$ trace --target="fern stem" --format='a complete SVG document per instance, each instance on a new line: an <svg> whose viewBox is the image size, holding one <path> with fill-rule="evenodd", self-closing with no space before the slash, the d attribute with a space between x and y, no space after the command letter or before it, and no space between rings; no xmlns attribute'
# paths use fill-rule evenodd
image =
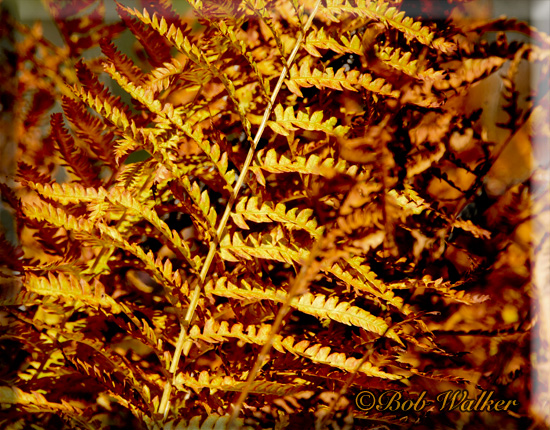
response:
<svg viewBox="0 0 550 430"><path fill-rule="evenodd" d="M256 148L263 134L277 97L289 70L300 47L305 34L310 27L320 5L321 0L317 0L314 8L305 26L304 31L300 33L289 58L284 66L269 103L264 112L264 116L247 155L246 159L230 199L218 226L217 233L218 241L211 242L210 248L199 276L199 281L194 289L186 315L182 324L175 351L170 368L170 372L174 380L184 346L188 337L187 332L197 306L202 288L215 254L219 240L223 235L235 201L244 182ZM166 418L168 414L170 393L173 385L173 381L167 381L158 410ZM235 406L230 422L230 426L238 415L242 404L256 375L257 371L250 373L247 385L241 394L242 400ZM266 353L260 353L255 366L261 363L271 348L273 336L272 332L271 341L265 344ZM280 324L289 307L290 300L287 300L288 304L285 313L282 308L277 318Z"/></svg>

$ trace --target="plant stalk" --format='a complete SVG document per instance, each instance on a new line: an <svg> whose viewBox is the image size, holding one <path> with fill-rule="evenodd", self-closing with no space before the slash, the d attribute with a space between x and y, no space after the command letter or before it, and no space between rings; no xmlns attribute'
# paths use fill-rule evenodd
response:
<svg viewBox="0 0 550 430"><path fill-rule="evenodd" d="M246 159L230 199L218 226L217 233L218 240L222 238L225 232L226 225L232 210L233 205L244 182L249 168L255 153L256 148L262 136L272 111L278 94L282 86L290 67L293 62L300 47L305 34L310 27L320 5L321 0L317 0L314 8L304 28L304 32L300 33L292 52L284 66L269 103L264 112L264 116L254 139L253 143L249 149ZM194 289L185 318L181 325L181 329L176 346L175 352L171 363L170 370L173 380L166 382L163 394L158 411L166 418L168 414L169 406L169 400L172 388L183 349L188 337L187 331L195 312L203 285L214 257L219 240L210 243L210 248L199 276L199 281ZM234 408L234 414L238 414L238 410ZM255 377L251 372L250 377ZM270 344L268 350L272 347Z"/></svg>

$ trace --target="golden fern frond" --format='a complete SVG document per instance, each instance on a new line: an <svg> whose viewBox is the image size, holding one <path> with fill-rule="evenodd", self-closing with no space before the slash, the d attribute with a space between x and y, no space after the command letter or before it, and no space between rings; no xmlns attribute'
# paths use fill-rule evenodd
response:
<svg viewBox="0 0 550 430"><path fill-rule="evenodd" d="M298 129L322 131L328 134L339 136L343 136L350 127L340 125L336 127L337 119L333 117L323 122L323 111L317 111L310 115L299 110L296 117L293 107L289 105L286 109L279 103L274 110L276 119L267 123L273 131L284 136L288 136L289 131L294 131Z"/></svg>
<svg viewBox="0 0 550 430"><path fill-rule="evenodd" d="M271 234L249 234L245 240L239 231L232 235L226 234L220 242L220 255L223 260L230 261L250 260L257 258L272 260L290 264L299 263L306 261L309 254L308 250L300 248L284 239L283 234L281 229L274 229Z"/></svg>
<svg viewBox="0 0 550 430"><path fill-rule="evenodd" d="M136 193L144 187L144 184L149 181L151 176L154 172L156 161L151 158L150 159L120 166L116 180L116 186L122 187L133 193Z"/></svg>
<svg viewBox="0 0 550 430"><path fill-rule="evenodd" d="M34 325L37 329L52 332L57 334L59 343L69 343L71 345L64 348L64 354L59 354L60 358L73 356L78 358L81 363L85 362L78 354L79 346L84 345L92 351L96 353L93 362L102 361L106 367L102 368L109 373L116 373L122 375L126 385L131 387L147 401L150 400L149 396L150 388L144 386L147 384L154 387L154 382L150 381L146 373L127 359L114 351L107 345L103 341L86 336L86 334L67 323L61 328L44 323L37 319L29 320L23 317L28 323ZM110 381L110 387L116 388L114 381Z"/></svg>
<svg viewBox="0 0 550 430"><path fill-rule="evenodd" d="M116 127L124 131L130 129L134 137L137 133L137 127L134 121L126 114L125 109L121 109L117 106L111 104L108 98L102 98L101 95L97 95L90 91L86 91L83 87L74 86L72 89L76 97L77 97L84 102L90 107L107 119Z"/></svg>
<svg viewBox="0 0 550 430"><path fill-rule="evenodd" d="M105 195L111 204L115 206L119 205L129 210L138 216L142 217L154 226L163 236L166 240L168 244L172 245L179 254L188 262L192 269L196 270L200 261L200 257L192 255L189 244L183 239L177 231L171 229L164 221L160 219L155 211L147 206L142 204L131 195L127 190L116 187L114 187ZM209 201L201 194L199 203L201 210L209 212L208 216L215 219L215 211L212 215L213 207L208 211L209 205Z"/></svg>
<svg viewBox="0 0 550 430"><path fill-rule="evenodd" d="M398 191L394 189L388 191L388 195L395 199L395 201L399 206L405 213L407 215L411 214L416 215L420 214L425 211L432 209L430 205L426 203L424 199L419 196L419 194L409 185L407 184L403 186L402 190Z"/></svg>
<svg viewBox="0 0 550 430"><path fill-rule="evenodd" d="M162 91L168 89L171 85L180 75L184 70L185 62L181 62L177 58L172 58L170 62L164 63L163 65L153 69L148 75L147 81L143 85L144 89L152 91L154 95L158 95Z"/></svg>
<svg viewBox="0 0 550 430"><path fill-rule="evenodd" d="M79 408L63 400L59 403L48 401L44 395L36 391L26 392L14 386L0 386L0 401L2 404L15 405L30 412L41 413L53 413L67 418L83 428L93 429L93 427L87 423L87 420L83 419L83 411Z"/></svg>
<svg viewBox="0 0 550 430"><path fill-rule="evenodd" d="M181 385L185 388L190 388L197 391L207 387L213 394L217 391L241 391L247 382L239 380L229 375L222 376L218 375L212 375L206 370L199 373L196 377L192 374L184 373L177 374L175 381L176 386ZM303 383L280 383L264 380L256 379L252 385L250 392L256 394L262 394L280 396L285 396L294 394L307 389L307 385Z"/></svg>
<svg viewBox="0 0 550 430"><path fill-rule="evenodd" d="M308 157L304 156L299 156L288 158L286 154L280 154L274 149L270 149L266 151L263 149L257 152L256 159L257 164L251 166L251 170L255 172L259 170L264 170L271 173L287 173L319 174L325 176L331 176L333 172L346 173L348 169L348 164L345 160L326 157L322 158L316 154L313 154Z"/></svg>
<svg viewBox="0 0 550 430"><path fill-rule="evenodd" d="M389 328L386 322L382 318L377 317L366 311L345 301L341 300L334 296L328 298L322 294L316 294L306 293L298 298L292 306L304 313L313 315L319 318L327 318L348 325L352 325L363 328L367 331L386 336L403 345L397 334Z"/></svg>
<svg viewBox="0 0 550 430"><path fill-rule="evenodd" d="M380 47L376 44L374 51L376 56L386 64L408 75L421 80L428 81L434 81L443 79L445 77L445 73L440 70L436 71L432 68L427 69L427 66L417 59L411 61L412 52L403 52L402 48L397 48L390 46Z"/></svg>
<svg viewBox="0 0 550 430"><path fill-rule="evenodd" d="M163 105L160 101L156 99L153 91L137 86L119 73L113 64L106 64L105 69L117 82L124 90L158 116L165 119L168 123L176 126L196 143L211 160L217 169L221 177L225 182L224 188L227 189L228 193L232 193L232 185L235 180L235 173L232 169L228 171L228 163L227 154L222 152L216 143L210 143L203 134L200 128L192 129L188 121L184 123L180 115L176 112L171 104L167 103ZM176 146L180 139L176 136L171 139L150 139L156 151L161 151L169 149L176 149Z"/></svg>
<svg viewBox="0 0 550 430"><path fill-rule="evenodd" d="M221 70L212 63L220 57L221 53L205 52L196 45L192 43L186 35L189 32L183 31L172 23L169 27L163 16L160 21L155 13L151 18L146 8L142 13L136 9L132 9L119 5L119 10L124 10L125 13L135 17L151 31L156 31L158 35L163 36L163 40L167 40L194 63L212 72L221 81L233 103L248 136L251 137L251 124L247 116L243 105L236 96L236 90L233 81ZM176 125L182 126L181 117Z"/></svg>
<svg viewBox="0 0 550 430"><path fill-rule="evenodd" d="M77 302L81 302L95 309L104 308L114 313L120 313L122 310L116 301L106 293L103 285L96 281L91 285L82 278L78 278L71 274L58 273L57 276L50 272L47 278L28 273L25 277L25 285L26 291L45 296L51 296L60 297L69 304L73 305Z"/></svg>
<svg viewBox="0 0 550 430"><path fill-rule="evenodd" d="M343 264L338 262L324 269L326 273L330 273L357 291L363 291L375 297L380 299L385 303L393 305L397 309L406 314L408 306L404 304L403 299L398 296L374 276L374 273L363 267L362 272L359 272L359 276L350 272ZM346 259L349 264L354 262L354 258ZM361 266L355 263L353 269Z"/></svg>
<svg viewBox="0 0 550 430"><path fill-rule="evenodd" d="M273 340L273 348L282 353L288 352L306 358L316 363L326 365L350 372L356 371L360 361L343 353L332 352L330 347L304 340L297 342L294 336L284 336L276 334ZM200 339L212 342L219 342L229 338L236 338L247 343L263 345L270 335L272 325L264 324L260 326L248 325L245 330L242 324L238 323L230 327L226 321L219 322L210 318L205 324L202 330L196 325L192 327L189 333L191 338ZM359 372L369 376L392 380L403 379L403 376L383 371L366 360L359 368Z"/></svg>
<svg viewBox="0 0 550 430"><path fill-rule="evenodd" d="M163 262L161 258L155 258L154 254L150 251L146 253L137 243L130 243L122 237L121 233L116 229L98 221L94 223L83 218L77 219L73 216L68 214L63 210L47 203L38 205L34 204L25 205L24 210L25 214L32 219L43 220L57 227L61 227L83 237L87 242L96 243L108 248L116 247L124 250L134 255L144 263L144 269L151 273L160 284L165 286L169 289L179 289L183 283L179 272L173 270L171 262L168 258ZM192 259L197 264L201 256L196 256ZM105 268L100 266L95 268L96 271L101 271Z"/></svg>
<svg viewBox="0 0 550 430"><path fill-rule="evenodd" d="M374 79L371 74L365 73L361 74L358 70L352 70L348 71L343 67L334 72L333 68L329 67L324 72L314 68L312 72L308 61L304 61L300 67L300 69L294 64L290 70L289 78L286 81L289 90L298 96L303 97L300 87L307 88L313 86L319 89L328 88L340 91L346 90L357 91L357 87L363 88L378 95L395 98L399 97L399 91L393 89L391 84L387 82L382 78L378 78Z"/></svg>
<svg viewBox="0 0 550 430"><path fill-rule="evenodd" d="M310 30L304 41L303 47L307 50L309 54L315 57L322 57L322 53L319 53L318 49L328 49L340 54L349 53L360 55L362 54L361 40L355 33L350 40L344 35L340 36L341 43L326 33L322 26L319 30L314 29Z"/></svg>
<svg viewBox="0 0 550 430"><path fill-rule="evenodd" d="M442 37L435 39L435 33L427 27L422 25L421 21L414 21L411 17L406 17L404 11L399 12L397 8L392 6L387 2L374 1L368 0L358 0L356 5L352 4L349 0L328 0L326 6L322 6L320 11L331 20L339 23L338 15L346 14L350 14L380 21L390 28L394 28L425 45L432 46L445 53L451 52L456 49L456 44Z"/></svg>
<svg viewBox="0 0 550 430"><path fill-rule="evenodd" d="M297 310L320 319L330 320L363 328L365 330L380 335L384 334L402 345L400 338L393 330L389 329L384 319L375 316L367 311L334 296L330 297L320 294L307 293L299 297L295 297L290 305ZM258 300L268 300L280 303L284 303L288 294L286 290L272 286L267 288L266 283L261 284L240 279L239 285L226 277L217 279L215 286L211 280L205 287L206 293L224 297L231 297L243 300L251 299Z"/></svg>
<svg viewBox="0 0 550 430"><path fill-rule="evenodd" d="M101 83L99 79L88 67L81 59L75 66L78 79L78 84L74 84L71 88L72 92L80 99L86 101L77 94L79 91L85 94L89 93L88 97L89 101L88 105L93 108L95 104L104 104L109 113L116 108L120 115L126 118L126 122L130 119L134 121L140 121L140 118L132 112L130 108L123 102L120 97L114 95ZM102 113L101 111L96 109L97 113Z"/></svg>
<svg viewBox="0 0 550 430"><path fill-rule="evenodd" d="M33 304L39 304L40 300L37 294L27 290L21 289L21 287L16 285L10 286L10 284L4 280L0 283L1 288L0 299L0 306L20 306L24 305L29 306ZM17 282L14 278L13 283Z"/></svg>
<svg viewBox="0 0 550 430"><path fill-rule="evenodd" d="M183 176L179 181L170 183L170 189L178 199L180 204L191 217L198 231L202 234L206 234L211 238L217 237L216 228L217 214L215 209L211 204L208 190L202 191L196 181L191 182L187 176Z"/></svg>
<svg viewBox="0 0 550 430"><path fill-rule="evenodd" d="M89 203L101 201L105 199L107 192L103 187L96 188L92 187L85 187L77 183L66 183L60 184L55 182L51 184L45 184L29 181L27 184L30 188L35 190L44 197L51 199L65 205L71 203L76 204L84 202Z"/></svg>
<svg viewBox="0 0 550 430"><path fill-rule="evenodd" d="M268 0L243 0L241 4L250 13L251 13L270 30L268 36L269 38L273 38L278 49L281 58L285 58L288 54L284 38L284 28L278 20L274 18L273 9L269 9L268 6L273 7L273 3ZM294 16L286 16L289 22L303 30L303 23Z"/></svg>
<svg viewBox="0 0 550 430"><path fill-rule="evenodd" d="M173 44L176 48L189 57L193 62L204 65L208 65L200 48L192 43L188 37L191 29L181 27L173 23L168 24L164 16L159 18L155 12L152 18L146 8L141 12L134 8L130 8L120 5L119 10L130 16L134 17L150 29L156 31L159 35L163 37L162 40L168 41ZM169 63L168 58L162 64Z"/></svg>
<svg viewBox="0 0 550 430"><path fill-rule="evenodd" d="M179 270L174 270L171 262L167 257L164 261L159 257L155 258L154 254L150 251L146 252L137 244L131 244L124 239L117 230L102 223L96 223L101 235L99 242L106 246L116 246L134 255L144 263L144 269L151 273L154 279L169 290L178 289L182 287L182 279ZM195 256L194 260L198 262L199 256ZM90 241L94 240L92 237Z"/></svg>
<svg viewBox="0 0 550 430"><path fill-rule="evenodd" d="M269 300L278 302L282 302L288 293L284 290L276 287L267 281L260 282L253 279L235 279L232 277L223 276L215 280L209 280L204 287L205 293L228 298L236 298L240 300Z"/></svg>
<svg viewBox="0 0 550 430"><path fill-rule="evenodd" d="M313 215L313 210L309 209L298 210L298 208L287 209L283 203L278 203L274 208L272 202L266 200L260 204L260 199L256 196L246 197L241 198L235 207L235 211L231 215L236 225L243 229L250 229L245 220L253 221L257 223L264 222L279 222L284 223L287 227L292 226L307 231L313 238L319 238L323 234L324 226L319 226L317 221Z"/></svg>

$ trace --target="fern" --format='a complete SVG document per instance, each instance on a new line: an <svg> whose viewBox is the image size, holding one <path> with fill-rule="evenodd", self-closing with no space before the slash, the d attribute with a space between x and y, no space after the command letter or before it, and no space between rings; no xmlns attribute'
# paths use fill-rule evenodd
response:
<svg viewBox="0 0 550 430"><path fill-rule="evenodd" d="M0 181L0 286L2 372L0 428L116 428L181 429L286 428L361 428L367 425L404 424L392 415L356 409L355 396L366 389L382 400L389 390L434 401L440 392L476 387L521 403L507 415L470 411L466 421L474 428L532 426L540 420L529 407L529 341L544 324L544 314L529 301L544 284L542 256L547 254L549 235L531 236L546 221L548 210L544 192L526 185L544 182L546 166L516 166L531 157L526 140L547 138L548 90L540 86L527 96L521 83L529 66L548 76L549 36L515 19L466 20L450 1L423 0L424 19L415 16L407 3L365 0L190 2L191 12L179 17L168 0L136 2L135 8L117 2L118 22L109 21L103 1L49 2L45 3L59 29L60 44L50 42L39 27L6 20L19 34L6 40L7 60L17 51L17 87L0 94L14 110L0 126L13 125L0 145L3 157L13 153L18 168ZM440 419L466 425L464 412L410 409L404 417L416 425L439 426ZM515 32L529 36L520 42L488 32ZM137 42L130 48L119 38L124 30ZM494 105L482 94L500 91ZM537 362L548 363L547 353L536 351ZM429 19L444 10L448 20Z"/></svg>

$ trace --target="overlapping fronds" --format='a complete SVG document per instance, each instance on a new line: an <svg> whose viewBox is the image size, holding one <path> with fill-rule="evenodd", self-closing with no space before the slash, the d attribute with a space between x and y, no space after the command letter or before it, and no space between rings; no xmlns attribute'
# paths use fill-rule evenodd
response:
<svg viewBox="0 0 550 430"><path fill-rule="evenodd" d="M368 0L359 0L356 5L351 4L348 0L335 0L327 2L327 6L322 8L322 10L326 16L335 21L339 21L337 15L350 14L365 17L379 21L390 27L395 28L409 37L417 40L421 43L426 45L433 46L442 51L446 52L454 50L456 45L442 37L437 38L433 32L419 21L414 21L411 17L407 17L404 11L399 11L396 7L390 6L389 2L376 2Z"/></svg>
<svg viewBox="0 0 550 430"><path fill-rule="evenodd" d="M352 357L348 357L343 353L333 352L329 346L304 340L297 342L294 336L283 337L282 335L275 335L273 342L273 348L277 351L283 353L288 352L308 359L316 363L322 364L348 371L355 371L360 361ZM263 325L259 327L253 326L243 327L242 324L237 324L231 327L225 322L220 323L207 321L202 331L198 327L194 326L190 331L191 338L206 339L211 339L211 341L218 341L228 338L235 338L244 342L263 345L270 335L271 329L271 325ZM403 379L401 375L393 374L383 371L369 362L365 362L357 369L368 376L372 376L392 380L396 380Z"/></svg>
<svg viewBox="0 0 550 430"><path fill-rule="evenodd" d="M549 77L550 36L511 18L467 20L451 1L422 0L422 18L412 2L362 0L190 1L191 10L179 16L168 1L115 2L120 21L112 23L106 4L99 0L47 2L59 30L60 42L50 42L39 25L10 24L21 36L6 38L12 52L1 54L18 85L0 94L2 106L14 107L0 123L13 125L0 144L0 156L12 157L18 173L0 181L0 305L1 425L7 428L194 429L277 428L360 428L364 419L396 424L394 415L364 414L355 407L354 395L365 389L382 400L387 392L423 392L431 402L442 392L477 387L520 402L507 414L446 411L445 420L474 428L532 426L536 423L529 408L529 340L542 315L529 301L545 283L541 275L531 280L530 271L548 268L534 257L548 254L548 234L535 239L532 233L549 218L544 192L532 192L526 184L543 184L548 172L543 156L533 157L528 139L548 138L548 89L541 85L528 94L525 83L530 67ZM406 422L437 428L440 411L408 409ZM546 354L537 351L537 363L550 363ZM512 41L511 31L529 36Z"/></svg>

